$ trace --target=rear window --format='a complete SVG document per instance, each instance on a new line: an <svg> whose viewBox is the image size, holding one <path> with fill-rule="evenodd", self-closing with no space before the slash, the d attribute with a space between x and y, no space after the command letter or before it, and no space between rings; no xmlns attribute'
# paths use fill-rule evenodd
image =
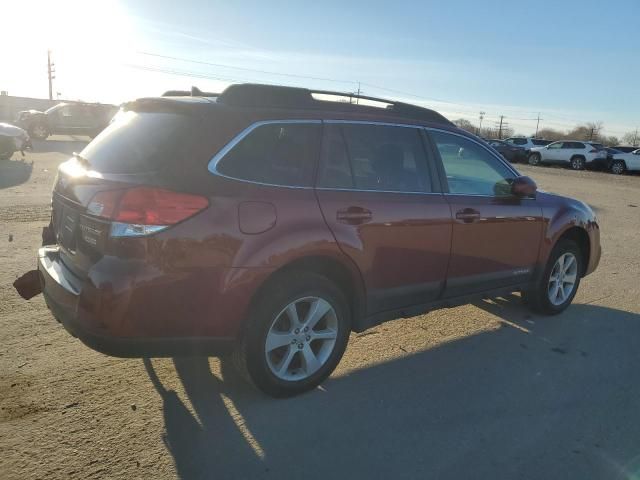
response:
<svg viewBox="0 0 640 480"><path fill-rule="evenodd" d="M430 178L427 169L427 162L419 131L415 128L360 124L327 124L325 128L324 151L318 178L318 186L326 188L395 192L423 192L431 190Z"/></svg>
<svg viewBox="0 0 640 480"><path fill-rule="evenodd" d="M234 178L275 185L292 186L311 186L320 145L321 125L317 123L270 123L258 127L253 130L228 152L221 160L217 168L220 173Z"/></svg>
<svg viewBox="0 0 640 480"><path fill-rule="evenodd" d="M188 136L191 131L191 119L184 115L174 113L154 112L141 112L127 111L118 113L110 125L82 151L81 155L89 161L92 169L102 173L121 174L131 174L148 172L160 170L172 162L179 162L188 142Z"/></svg>

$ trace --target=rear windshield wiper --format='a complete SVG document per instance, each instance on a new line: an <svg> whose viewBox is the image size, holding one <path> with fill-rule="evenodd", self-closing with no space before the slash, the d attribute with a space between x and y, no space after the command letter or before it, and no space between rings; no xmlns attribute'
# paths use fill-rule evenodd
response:
<svg viewBox="0 0 640 480"><path fill-rule="evenodd" d="M87 169L91 168L91 165L89 160L80 154L76 152L73 152L73 157L81 164Z"/></svg>

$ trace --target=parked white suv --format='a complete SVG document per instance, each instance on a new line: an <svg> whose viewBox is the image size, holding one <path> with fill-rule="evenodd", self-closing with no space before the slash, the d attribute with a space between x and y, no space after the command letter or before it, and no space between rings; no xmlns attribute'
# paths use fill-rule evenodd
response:
<svg viewBox="0 0 640 480"><path fill-rule="evenodd" d="M551 143L545 147L537 147L532 149L529 158L529 164L536 165L542 163L552 163L565 164L576 170L584 169L587 166L607 165L607 152L604 146L598 143L580 141L565 140Z"/></svg>
<svg viewBox="0 0 640 480"><path fill-rule="evenodd" d="M611 172L615 174L621 174L627 171L640 171L640 148L630 153L626 153L614 154L611 163Z"/></svg>
<svg viewBox="0 0 640 480"><path fill-rule="evenodd" d="M538 147L542 147L547 145L551 143L551 141L542 139L521 137L511 137L504 140L504 141L512 144L518 146L522 147L529 150Z"/></svg>

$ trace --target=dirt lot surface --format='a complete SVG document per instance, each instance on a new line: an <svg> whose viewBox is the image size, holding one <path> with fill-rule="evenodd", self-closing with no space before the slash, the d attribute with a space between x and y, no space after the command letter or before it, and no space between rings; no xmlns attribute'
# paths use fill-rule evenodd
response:
<svg viewBox="0 0 640 480"><path fill-rule="evenodd" d="M296 478L498 478L513 479L586 478L628 479L640 474L640 381L640 177L526 166L519 168L547 190L576 197L591 203L600 218L604 253L598 270L583 281L573 307L556 318L535 316L520 305L519 297L484 302L385 324L353 337L340 367L320 389L293 399L273 401L240 382L229 365L216 359L122 360L96 353L69 336L53 319L40 296L28 302L20 299L10 285L16 277L34 266L41 228L47 221L50 192L57 165L83 144L57 139L39 143L25 161L0 162L0 479L110 478L209 478L213 479Z"/></svg>

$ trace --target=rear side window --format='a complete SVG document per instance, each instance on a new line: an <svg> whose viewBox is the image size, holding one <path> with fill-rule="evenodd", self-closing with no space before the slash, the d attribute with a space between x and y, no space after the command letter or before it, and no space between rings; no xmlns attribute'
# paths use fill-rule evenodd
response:
<svg viewBox="0 0 640 480"><path fill-rule="evenodd" d="M321 127L320 123L271 123L256 127L226 154L217 166L217 170L222 174L239 179L276 185L295 186L312 186L314 171L320 145Z"/></svg>
<svg viewBox="0 0 640 480"><path fill-rule="evenodd" d="M175 113L141 112L128 111L118 113L111 124L82 151L81 155L89 161L92 169L102 173L123 174L131 174L156 171L160 170L171 162L179 162L188 144L188 135L193 127L189 118Z"/></svg>
<svg viewBox="0 0 640 480"><path fill-rule="evenodd" d="M419 130L415 128L365 124L342 124L331 127L341 130L350 164L354 187L360 190L371 190L397 192L431 192L431 187L430 177L427 171L427 161Z"/></svg>

